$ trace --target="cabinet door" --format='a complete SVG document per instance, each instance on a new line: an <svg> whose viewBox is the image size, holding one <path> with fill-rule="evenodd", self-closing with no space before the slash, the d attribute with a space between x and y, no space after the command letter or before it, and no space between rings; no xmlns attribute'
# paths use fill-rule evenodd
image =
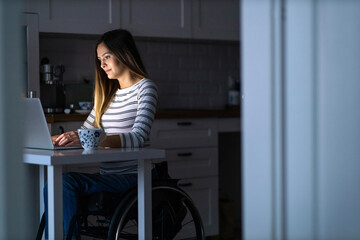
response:
<svg viewBox="0 0 360 240"><path fill-rule="evenodd" d="M191 18L190 14L191 10L191 5L190 1L184 0L154 0L150 1L146 0L123 0L121 3L121 27L129 30L136 36L166 37L190 38L191 22Z"/></svg>
<svg viewBox="0 0 360 240"><path fill-rule="evenodd" d="M241 130L241 119L239 118L220 118L219 121L219 132L240 132Z"/></svg>
<svg viewBox="0 0 360 240"><path fill-rule="evenodd" d="M168 165L169 174L172 178L179 179L199 177L215 176L218 175L218 148L185 148L181 149L166 150L166 158Z"/></svg>
<svg viewBox="0 0 360 240"><path fill-rule="evenodd" d="M214 177L202 178L186 179L180 180L179 183L180 187L190 196L199 212L202 219L205 231L206 236L216 235L219 233L218 220L218 177L216 176Z"/></svg>
<svg viewBox="0 0 360 240"><path fill-rule="evenodd" d="M216 147L218 143L218 135L217 137L218 130L218 126L217 119L209 119L206 118L202 119L159 119L155 120L153 124L152 129L150 136L151 146L157 148L163 148L167 149L180 148L203 147Z"/></svg>
<svg viewBox="0 0 360 240"><path fill-rule="evenodd" d="M41 0L25 0L27 1L22 1L23 3L23 12L26 13L39 13L39 1Z"/></svg>
<svg viewBox="0 0 360 240"><path fill-rule="evenodd" d="M119 28L120 24L120 18L119 13L120 7L119 0L73 0L41 0L39 7L39 26L40 32L74 33L83 34L101 34L112 29Z"/></svg>
<svg viewBox="0 0 360 240"><path fill-rule="evenodd" d="M201 39L207 39L230 40L239 40L239 0L193 0L192 3L192 38Z"/></svg>

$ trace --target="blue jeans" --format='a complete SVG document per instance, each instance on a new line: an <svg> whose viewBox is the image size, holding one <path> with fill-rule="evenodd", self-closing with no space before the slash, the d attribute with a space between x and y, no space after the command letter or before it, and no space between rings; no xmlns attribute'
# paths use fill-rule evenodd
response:
<svg viewBox="0 0 360 240"><path fill-rule="evenodd" d="M98 192L104 191L121 193L133 186L137 183L137 174L112 174L108 175L92 174L78 173L72 172L70 173L63 174L63 214L64 226L65 240L67 237L71 220L76 213L77 212L80 196L86 196ZM44 193L45 209L46 221L45 236L47 239L48 233L48 226L47 228L48 219L47 212L48 214L47 197L47 183L44 188ZM78 230L75 226L75 231L73 235L73 239L76 239L75 236L78 237ZM153 177L156 177L153 172Z"/></svg>

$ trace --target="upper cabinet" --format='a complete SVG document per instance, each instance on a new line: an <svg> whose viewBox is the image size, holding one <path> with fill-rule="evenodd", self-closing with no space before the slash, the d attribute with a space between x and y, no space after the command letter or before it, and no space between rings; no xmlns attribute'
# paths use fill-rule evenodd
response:
<svg viewBox="0 0 360 240"><path fill-rule="evenodd" d="M23 5L23 12L26 13L37 13L38 15L39 11L39 1L41 0L25 0L27 1L22 1Z"/></svg>
<svg viewBox="0 0 360 240"><path fill-rule="evenodd" d="M72 33L79 34L101 34L109 30L119 28L127 29L132 32L134 36L174 38L195 39L234 40L239 40L239 0L130 0L40 0L28 0L36 4L26 5L25 8L32 12L37 11L39 15L39 28L40 32Z"/></svg>
<svg viewBox="0 0 360 240"><path fill-rule="evenodd" d="M150 1L146 0L121 0L121 27L131 31L136 36L164 37L187 38L191 38L191 6L189 0L154 0Z"/></svg>
<svg viewBox="0 0 360 240"><path fill-rule="evenodd" d="M239 40L239 0L154 0L150 1L144 0L121 0L121 27L130 30L135 36L170 37L196 39L235 40Z"/></svg>
<svg viewBox="0 0 360 240"><path fill-rule="evenodd" d="M81 34L101 34L112 29L119 28L120 24L120 0L75 0L43 0L39 2L39 28L40 32L72 33Z"/></svg>
<svg viewBox="0 0 360 240"><path fill-rule="evenodd" d="M239 0L194 0L189 2L193 3L191 7L192 11L192 38L197 39L206 39L229 40L239 40Z"/></svg>

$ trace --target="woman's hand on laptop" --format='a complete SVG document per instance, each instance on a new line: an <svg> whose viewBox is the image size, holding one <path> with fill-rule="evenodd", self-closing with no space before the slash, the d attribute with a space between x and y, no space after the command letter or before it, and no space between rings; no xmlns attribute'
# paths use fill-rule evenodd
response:
<svg viewBox="0 0 360 240"><path fill-rule="evenodd" d="M66 132L60 135L54 136L52 136L52 139L54 146L67 146L78 145L80 144L80 140L78 135L77 132L71 131L70 132Z"/></svg>

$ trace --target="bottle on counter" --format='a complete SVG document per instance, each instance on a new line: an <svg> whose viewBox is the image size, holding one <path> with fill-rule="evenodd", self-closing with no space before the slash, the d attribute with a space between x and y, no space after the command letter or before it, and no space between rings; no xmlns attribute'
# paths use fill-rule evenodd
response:
<svg viewBox="0 0 360 240"><path fill-rule="evenodd" d="M228 80L228 105L231 106L239 106L240 104L240 89L239 82L236 82L231 75L229 75Z"/></svg>

